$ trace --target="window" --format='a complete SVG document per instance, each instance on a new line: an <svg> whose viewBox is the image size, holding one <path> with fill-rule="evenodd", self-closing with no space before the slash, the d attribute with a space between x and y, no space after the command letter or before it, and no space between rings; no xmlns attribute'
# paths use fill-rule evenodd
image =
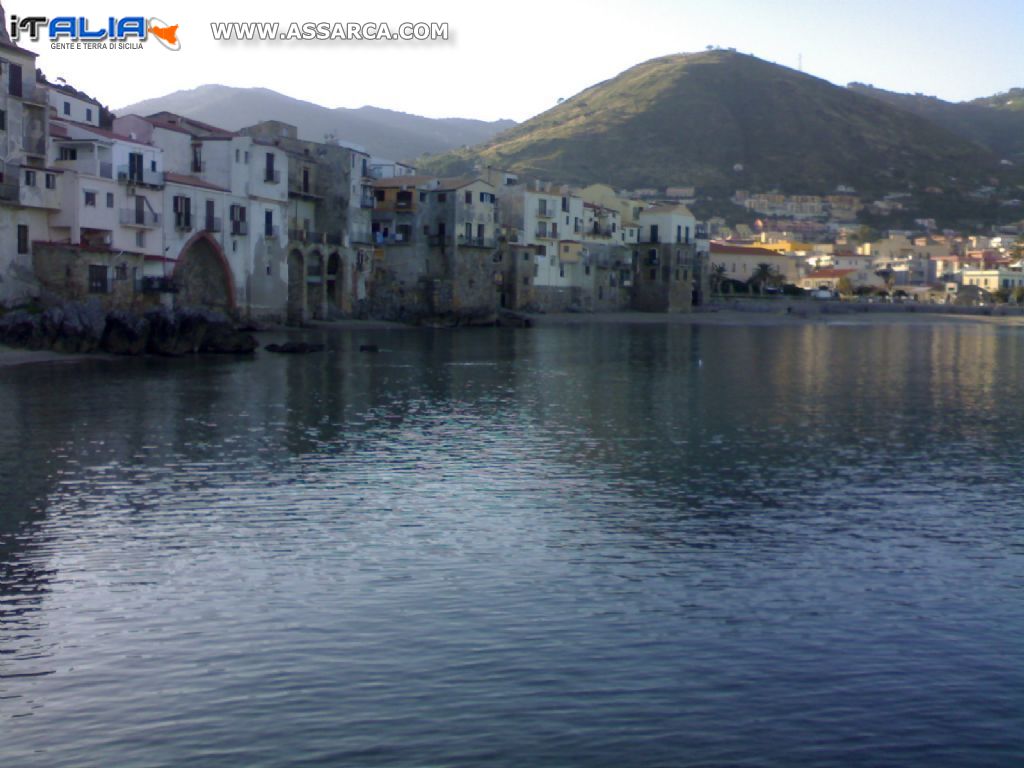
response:
<svg viewBox="0 0 1024 768"><path fill-rule="evenodd" d="M102 265L89 265L89 293L100 293L104 294L108 292L108 271L106 266Z"/></svg>
<svg viewBox="0 0 1024 768"><path fill-rule="evenodd" d="M240 156L241 154L240 149L236 148L235 151L235 162L238 163L240 162Z"/></svg>
<svg viewBox="0 0 1024 768"><path fill-rule="evenodd" d="M564 265L560 265L559 271L560 273L560 277L563 278L565 277L565 270Z"/></svg>
<svg viewBox="0 0 1024 768"><path fill-rule="evenodd" d="M376 202L383 202L385 199L385 190L375 190L374 195Z"/></svg>
<svg viewBox="0 0 1024 768"><path fill-rule="evenodd" d="M45 187L52 190L56 188L56 175L48 172L45 176Z"/></svg>
<svg viewBox="0 0 1024 768"><path fill-rule="evenodd" d="M528 286L529 284L529 278L528 276L524 276L523 279L523 284L524 286Z"/></svg>
<svg viewBox="0 0 1024 768"><path fill-rule="evenodd" d="M136 247L141 248L145 248L145 234L146 234L144 230L138 230L135 237L136 243Z"/></svg>
<svg viewBox="0 0 1024 768"><path fill-rule="evenodd" d="M92 108L86 108L86 121L91 122L93 118Z"/></svg>
<svg viewBox="0 0 1024 768"><path fill-rule="evenodd" d="M443 192L438 194L438 202L443 203L447 201L447 194Z"/></svg>
<svg viewBox="0 0 1024 768"><path fill-rule="evenodd" d="M473 201L473 196L471 191L466 191L464 194L464 200L466 205L471 205Z"/></svg>
<svg viewBox="0 0 1024 768"><path fill-rule="evenodd" d="M178 195L173 197L172 202L176 228L186 230L191 230L191 198L183 195Z"/></svg>
<svg viewBox="0 0 1024 768"><path fill-rule="evenodd" d="M9 94L17 97L21 97L23 93L22 88L22 68L19 64L9 63L8 84Z"/></svg>
<svg viewBox="0 0 1024 768"><path fill-rule="evenodd" d="M70 102L66 101L63 104L63 115L71 115L71 107Z"/></svg>
<svg viewBox="0 0 1024 768"><path fill-rule="evenodd" d="M265 237L272 237L274 233L273 232L273 210L265 210Z"/></svg>
<svg viewBox="0 0 1024 768"><path fill-rule="evenodd" d="M17 230L17 252L20 254L27 254L29 251L29 229L27 225L18 225Z"/></svg>
<svg viewBox="0 0 1024 768"><path fill-rule="evenodd" d="M108 192L106 195L106 208L114 208L114 193Z"/></svg>
<svg viewBox="0 0 1024 768"><path fill-rule="evenodd" d="M591 269L590 265L585 265L585 275L590 275L591 273Z"/></svg>
<svg viewBox="0 0 1024 768"><path fill-rule="evenodd" d="M529 260L529 255L528 253L524 253L523 256L523 260L524 262L528 262Z"/></svg>
<svg viewBox="0 0 1024 768"><path fill-rule="evenodd" d="M250 159L250 154L247 150L244 153L244 164L248 164Z"/></svg>
<svg viewBox="0 0 1024 768"><path fill-rule="evenodd" d="M0 109L0 130L6 130L6 111Z"/></svg>
<svg viewBox="0 0 1024 768"><path fill-rule="evenodd" d="M84 191L84 205L88 207L96 207L96 191Z"/></svg>
<svg viewBox="0 0 1024 768"><path fill-rule="evenodd" d="M36 172L32 170L26 170L24 176L24 182L26 186L33 187L36 185Z"/></svg>
<svg viewBox="0 0 1024 768"><path fill-rule="evenodd" d="M113 279L116 281L123 281L128 279L128 269L126 264L123 264L114 266L114 272Z"/></svg>
<svg viewBox="0 0 1024 768"><path fill-rule="evenodd" d="M60 160L65 161L73 161L77 160L77 148L71 147L60 147Z"/></svg>

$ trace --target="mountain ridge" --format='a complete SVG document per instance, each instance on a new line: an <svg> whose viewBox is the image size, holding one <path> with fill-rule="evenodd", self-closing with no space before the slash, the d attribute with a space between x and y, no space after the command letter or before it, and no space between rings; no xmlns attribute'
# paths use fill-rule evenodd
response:
<svg viewBox="0 0 1024 768"><path fill-rule="evenodd" d="M216 84L208 84L141 101L113 110L119 115L132 113L146 115L161 111L173 112L231 130L236 130L263 120L274 119L296 125L302 138L321 140L331 134L346 143L362 146L375 155L396 160L410 160L421 155L442 152L459 147L481 143L514 124L511 120L485 121L462 118L430 118L368 105L358 108L331 108L296 98L265 88L241 88Z"/></svg>
<svg viewBox="0 0 1024 768"><path fill-rule="evenodd" d="M814 193L828 192L843 184L865 191L986 184L995 177L1010 175L995 152L921 115L804 73L737 52L719 50L659 57L627 69L615 77L592 86L535 117L504 132L482 146L426 159L423 166L437 172L458 173L478 163L565 182L584 184L599 180L624 188L697 185L722 190L739 188Z"/></svg>

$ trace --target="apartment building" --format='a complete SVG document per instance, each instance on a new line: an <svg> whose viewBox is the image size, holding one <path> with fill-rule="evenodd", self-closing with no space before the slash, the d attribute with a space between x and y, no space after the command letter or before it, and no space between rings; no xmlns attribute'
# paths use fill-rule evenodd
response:
<svg viewBox="0 0 1024 768"><path fill-rule="evenodd" d="M114 129L139 141L146 141L161 151L168 174L160 202L162 251L158 258L148 259L145 275L147 289L163 294L163 299L180 305L201 304L248 316L284 317L288 310L291 293L287 250L288 164L286 153L271 143L163 111L146 117L131 115L114 119ZM302 280L293 274L291 280Z"/></svg>
<svg viewBox="0 0 1024 768"><path fill-rule="evenodd" d="M36 84L36 54L6 42L0 42L0 192L0 239L5 245L0 251L0 304L15 304L37 294L39 289L32 262L35 242L49 240L49 216L60 208L64 182L61 170L53 167L47 154L47 136L49 129L49 109L45 87Z"/></svg>

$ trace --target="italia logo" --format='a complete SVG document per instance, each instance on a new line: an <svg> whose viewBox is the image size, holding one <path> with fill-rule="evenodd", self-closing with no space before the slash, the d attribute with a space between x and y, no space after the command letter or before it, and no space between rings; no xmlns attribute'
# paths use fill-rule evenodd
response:
<svg viewBox="0 0 1024 768"><path fill-rule="evenodd" d="M10 19L10 38L16 44L25 34L32 42L38 42L43 35L52 43L64 41L75 43L102 43L106 42L123 43L134 40L140 43L152 37L168 50L177 51L181 48L177 24L171 25L156 17L129 16L120 18L109 17L103 22L79 16L44 17L40 16L18 18L12 15Z"/></svg>

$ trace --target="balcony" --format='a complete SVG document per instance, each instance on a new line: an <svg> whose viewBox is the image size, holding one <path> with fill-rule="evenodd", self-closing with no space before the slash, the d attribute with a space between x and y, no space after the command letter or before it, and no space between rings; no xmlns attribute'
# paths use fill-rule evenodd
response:
<svg viewBox="0 0 1024 768"><path fill-rule="evenodd" d="M549 219L553 218L554 214L553 212L546 209L538 209L537 214L537 218L542 219Z"/></svg>
<svg viewBox="0 0 1024 768"><path fill-rule="evenodd" d="M231 221L231 235L236 236L246 236L248 233L248 226L246 221Z"/></svg>
<svg viewBox="0 0 1024 768"><path fill-rule="evenodd" d="M175 229L181 231L191 231L193 228L191 216L187 216L179 213L180 214L175 214L174 225Z"/></svg>
<svg viewBox="0 0 1024 768"><path fill-rule="evenodd" d="M148 209L140 210L133 208L121 208L119 219L121 225L130 227L151 228L158 227L160 222L159 214Z"/></svg>
<svg viewBox="0 0 1024 768"><path fill-rule="evenodd" d="M202 230L211 233L218 233L222 231L222 219L218 217L212 217L208 216L203 218L202 222L203 224Z"/></svg>
<svg viewBox="0 0 1024 768"><path fill-rule="evenodd" d="M459 236L459 244L461 247L482 248L496 248L496 239L492 237L476 238L467 238Z"/></svg>
<svg viewBox="0 0 1024 768"><path fill-rule="evenodd" d="M35 106L45 107L49 106L48 94L46 89L37 86L31 85L23 87L22 96L22 101Z"/></svg>
<svg viewBox="0 0 1024 768"><path fill-rule="evenodd" d="M201 160L197 160L193 159L190 165L191 173L201 173L205 172L206 168L206 162Z"/></svg>
<svg viewBox="0 0 1024 768"><path fill-rule="evenodd" d="M134 185L159 187L164 185L164 176L163 172L155 171L148 169L131 168L127 165L120 165L117 172L118 181Z"/></svg>
<svg viewBox="0 0 1024 768"><path fill-rule="evenodd" d="M544 228L538 228L535 234L536 238L543 239L554 239L555 237L554 233L550 233Z"/></svg>
<svg viewBox="0 0 1024 768"><path fill-rule="evenodd" d="M0 182L0 200L11 202L19 203L19 185L15 182Z"/></svg>
<svg viewBox="0 0 1024 768"><path fill-rule="evenodd" d="M280 228L277 226L270 226L264 228L264 239L275 239L279 238L280 234Z"/></svg>
<svg viewBox="0 0 1024 768"><path fill-rule="evenodd" d="M281 174L280 170L272 169L267 168L265 171L263 178L264 183L273 184L279 184L281 180Z"/></svg>
<svg viewBox="0 0 1024 768"><path fill-rule="evenodd" d="M322 233L315 231L302 229L290 228L288 231L288 240L313 244L323 244L327 237Z"/></svg>
<svg viewBox="0 0 1024 768"><path fill-rule="evenodd" d="M46 157L46 144L45 137L34 138L27 136L23 136L21 144L21 149L27 154L42 157Z"/></svg>
<svg viewBox="0 0 1024 768"><path fill-rule="evenodd" d="M141 278L141 291L148 294L161 293L178 293L178 288L171 277L165 277L150 276Z"/></svg>
<svg viewBox="0 0 1024 768"><path fill-rule="evenodd" d="M374 209L374 199L372 195L367 195L363 194L360 199L360 207L364 209Z"/></svg>

